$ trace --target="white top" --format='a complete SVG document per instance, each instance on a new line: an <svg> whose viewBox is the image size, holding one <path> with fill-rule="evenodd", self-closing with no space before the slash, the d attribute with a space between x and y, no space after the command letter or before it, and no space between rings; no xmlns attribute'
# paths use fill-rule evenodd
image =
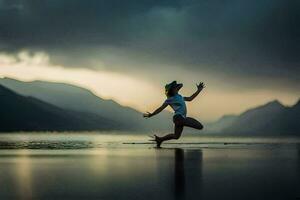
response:
<svg viewBox="0 0 300 200"><path fill-rule="evenodd" d="M165 103L171 106L175 113L174 115L180 114L181 115L184 117L186 117L187 112L186 105L184 99L181 95L177 94L175 96L169 97L169 98L165 100Z"/></svg>

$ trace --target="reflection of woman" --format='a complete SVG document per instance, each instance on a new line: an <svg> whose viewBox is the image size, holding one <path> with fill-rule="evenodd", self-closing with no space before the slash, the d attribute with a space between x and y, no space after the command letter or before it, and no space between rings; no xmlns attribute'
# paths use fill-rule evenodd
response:
<svg viewBox="0 0 300 200"><path fill-rule="evenodd" d="M175 151L175 166L174 175L175 181L174 179L175 185L175 197L179 197L179 198L183 197L185 189L185 182L184 165L184 152L182 149L176 148Z"/></svg>
<svg viewBox="0 0 300 200"><path fill-rule="evenodd" d="M205 86L203 82L202 82L198 85L197 86L197 90L194 94L189 97L183 97L177 92L182 88L183 84L179 84L178 85L176 81L173 81L165 86L165 93L167 97L167 98L163 104L157 109L152 113L146 112L148 113L144 113L144 118L149 118L161 112L162 111L169 105L171 106L175 113L173 117L173 121L175 125L174 130L175 128L174 133L165 135L166 136L160 137L154 134L154 139L152 140L157 142L157 147L160 147L161 143L167 140L175 139L179 139L182 133L184 125L185 126L186 126L194 128L199 130L203 129L203 125L198 121L195 119L190 117L186 117L187 111L185 101L191 101L202 91Z"/></svg>

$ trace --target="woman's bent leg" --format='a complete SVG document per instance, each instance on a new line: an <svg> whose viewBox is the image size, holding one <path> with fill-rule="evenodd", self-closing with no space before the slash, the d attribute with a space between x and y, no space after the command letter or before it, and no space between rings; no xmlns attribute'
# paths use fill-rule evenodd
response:
<svg viewBox="0 0 300 200"><path fill-rule="evenodd" d="M203 125L198 121L195 119L190 117L186 117L184 122L184 126L190 127L193 128L200 130L203 129Z"/></svg>
<svg viewBox="0 0 300 200"><path fill-rule="evenodd" d="M173 121L175 125L174 128L174 133L165 135L166 136L160 137L159 137L155 135L155 139L157 143L157 146L160 147L161 143L165 141L175 139L179 139L181 135L183 130L184 124L185 119L182 117L177 115L176 117L176 114L173 118Z"/></svg>
<svg viewBox="0 0 300 200"><path fill-rule="evenodd" d="M162 142L168 140L175 139L179 139L181 135L183 130L183 126L175 125L174 129L174 133L165 135L166 136L160 137L161 141Z"/></svg>

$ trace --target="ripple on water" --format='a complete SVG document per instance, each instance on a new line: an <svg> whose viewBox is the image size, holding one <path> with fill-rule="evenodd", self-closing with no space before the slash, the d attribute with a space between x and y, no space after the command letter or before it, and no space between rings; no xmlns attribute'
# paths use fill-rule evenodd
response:
<svg viewBox="0 0 300 200"><path fill-rule="evenodd" d="M92 143L94 142L84 141L0 141L0 149L79 149L96 148L100 147L100 144Z"/></svg>

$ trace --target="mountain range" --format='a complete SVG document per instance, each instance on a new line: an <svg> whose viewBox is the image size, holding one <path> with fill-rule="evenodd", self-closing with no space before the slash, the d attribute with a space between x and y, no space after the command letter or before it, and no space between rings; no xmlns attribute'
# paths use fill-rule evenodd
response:
<svg viewBox="0 0 300 200"><path fill-rule="evenodd" d="M131 131L172 130L171 113L164 112L156 117L146 120L142 118L142 113L129 107L125 107L112 100L105 100L95 95L88 90L74 85L41 81L24 82L8 78L0 79L0 90L1 94L0 107L1 111L0 115L1 123L0 131L18 131L22 130L33 131L42 131L47 130L51 131L86 130L118 130ZM226 115L214 122L205 124L204 133L228 134L233 135L300 135L300 101L290 107L282 105L279 101L276 100L248 110L238 115Z"/></svg>
<svg viewBox="0 0 300 200"><path fill-rule="evenodd" d="M0 130L1 132L22 131L64 131L87 130L97 130L101 129L103 130L120 129L118 123L102 118L94 114L89 113L77 112L60 108L42 101L33 97L26 97L18 94L0 85L0 111L1 109L0 120L1 121Z"/></svg>
<svg viewBox="0 0 300 200"><path fill-rule="evenodd" d="M129 107L125 107L112 100L106 100L97 96L88 90L80 87L69 84L40 81L25 82L7 78L0 79L0 84L24 96L30 96L56 106L61 108L79 112L90 113L97 115L104 119L117 122L120 129L128 131L138 131L142 130L146 131L157 130L169 130L172 124L166 122L170 121L172 116L171 113L166 111L157 116L157 117L145 120L140 112Z"/></svg>
<svg viewBox="0 0 300 200"><path fill-rule="evenodd" d="M234 134L243 135L296 135L300 136L300 100L294 105L290 107L284 106L279 101L275 100L267 103L265 105L259 106L255 108L247 110L239 115L233 115L225 116L221 118L215 122L208 125L208 132L213 133L218 133L236 135Z"/></svg>

